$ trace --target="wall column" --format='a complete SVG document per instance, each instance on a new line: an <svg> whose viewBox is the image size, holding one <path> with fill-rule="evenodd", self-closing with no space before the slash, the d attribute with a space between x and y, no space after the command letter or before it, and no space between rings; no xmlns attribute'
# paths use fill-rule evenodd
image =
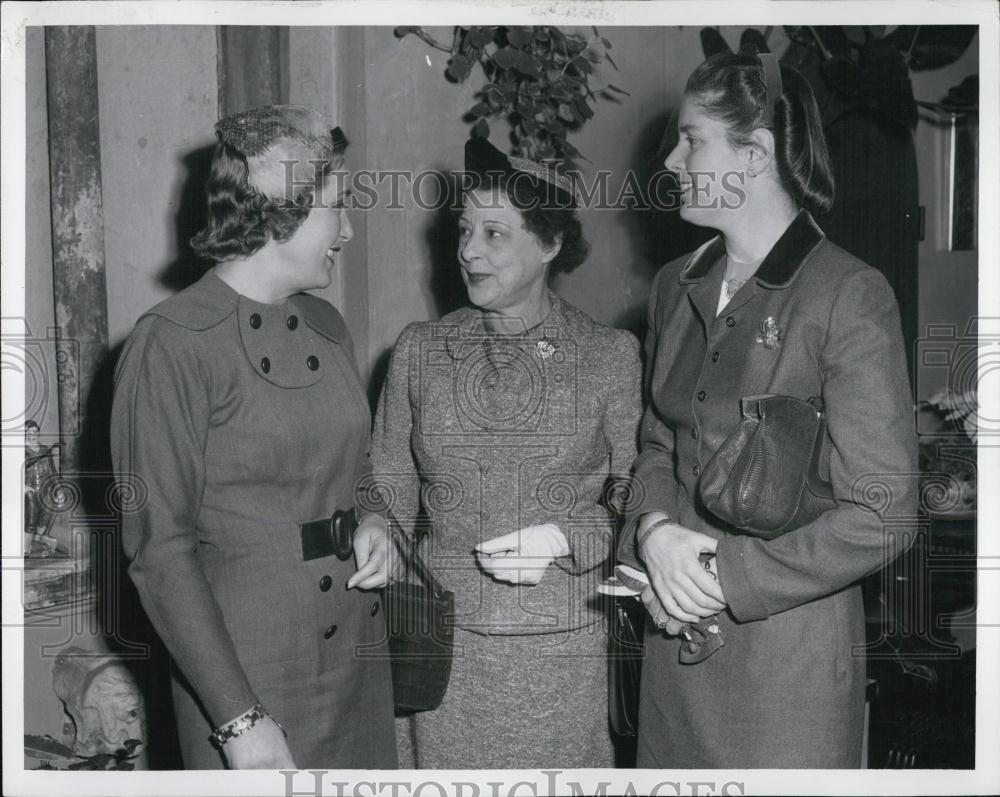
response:
<svg viewBox="0 0 1000 797"><path fill-rule="evenodd" d="M110 409L110 375L102 372L108 352L108 339L104 233L95 31L92 26L46 27L45 38L51 194L52 249L55 321L60 334L57 344L57 369L60 428L65 444L62 454L62 473L69 475L107 466L106 458L94 452L106 451L106 419Z"/></svg>
<svg viewBox="0 0 1000 797"><path fill-rule="evenodd" d="M289 94L288 67L288 28L275 26L218 26L218 55L219 117L258 106L287 103Z"/></svg>

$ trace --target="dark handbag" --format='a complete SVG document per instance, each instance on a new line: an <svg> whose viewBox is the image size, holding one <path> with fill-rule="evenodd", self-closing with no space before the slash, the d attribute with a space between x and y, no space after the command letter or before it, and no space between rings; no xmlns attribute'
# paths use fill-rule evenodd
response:
<svg viewBox="0 0 1000 797"><path fill-rule="evenodd" d="M747 534L768 539L772 539L805 525L835 506L831 484L820 475L826 456L825 445L826 425L821 398L815 396L807 401L787 396L757 395L741 399L742 420L705 467L699 483L700 496L706 508L714 515Z"/></svg>
<svg viewBox="0 0 1000 797"><path fill-rule="evenodd" d="M406 715L435 709L441 704L449 682L452 663L454 638L454 595L436 579L418 553L416 541L400 534L399 547L410 571L416 574L421 583L394 582L385 589L384 596L396 717Z"/></svg>
<svg viewBox="0 0 1000 797"><path fill-rule="evenodd" d="M616 597L612 603L609 642L608 681L608 708L610 725L616 735L622 737L633 737L637 735L640 684L642 663L644 651L644 635L646 610L642 602L633 597Z"/></svg>

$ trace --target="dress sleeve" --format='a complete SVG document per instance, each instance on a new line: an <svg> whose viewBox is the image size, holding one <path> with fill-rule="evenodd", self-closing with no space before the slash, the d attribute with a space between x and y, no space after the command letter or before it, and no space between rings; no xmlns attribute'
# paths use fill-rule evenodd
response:
<svg viewBox="0 0 1000 797"><path fill-rule="evenodd" d="M638 341L631 333L618 330L611 341L601 371L608 389L603 420L603 438L610 453L609 480L605 493L608 503L618 504L624 512L635 495L631 491L630 471L636 456L637 434L642 408L642 370ZM613 552L614 529L618 524L617 507L609 506L613 513L606 529L602 529L599 537L592 534L584 535L587 539L574 540L567 534L572 554L554 560L559 567L574 575L586 572L602 564Z"/></svg>
<svg viewBox="0 0 1000 797"><path fill-rule="evenodd" d="M872 268L848 275L837 287L821 358L823 396L831 444L830 475L837 506L807 525L769 542L743 535L730 535L717 544L718 577L734 617L741 621L757 620L837 591L892 561L912 539L917 509L917 449L898 307L885 277Z"/></svg>
<svg viewBox="0 0 1000 797"><path fill-rule="evenodd" d="M221 611L199 560L199 541L196 524L205 481L204 453L209 422L209 397L207 385L183 329L159 318L142 320L125 347L117 369L111 423L112 453L116 477L137 500L122 513L122 543L143 607L174 660L197 693L214 724L223 724L251 707L257 699L241 665Z"/></svg>
<svg viewBox="0 0 1000 797"><path fill-rule="evenodd" d="M415 347L416 327L411 324L400 334L391 357L388 373L383 387L375 417L372 446L373 485L378 494L378 504L392 514L404 532L411 537L414 533L419 510L419 478L411 447L411 437L413 429L413 399L410 382L411 352Z"/></svg>
<svg viewBox="0 0 1000 797"><path fill-rule="evenodd" d="M634 464L631 489L632 497L628 505L618 547L618 560L624 563L636 565L639 561L635 549L636 530L640 516L653 511L661 511L676 516L674 460L675 431L662 421L656 410L650 388L655 382L655 367L659 336L656 308L662 273L661 269L651 286L644 354L646 372L643 391L645 407L639 430L639 452Z"/></svg>

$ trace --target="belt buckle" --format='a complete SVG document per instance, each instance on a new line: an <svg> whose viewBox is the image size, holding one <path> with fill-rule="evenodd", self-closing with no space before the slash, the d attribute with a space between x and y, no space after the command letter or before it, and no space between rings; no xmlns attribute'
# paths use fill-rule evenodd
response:
<svg viewBox="0 0 1000 797"><path fill-rule="evenodd" d="M299 524L300 528L303 562L332 555L336 555L342 561L348 560L353 555L353 534L357 527L355 511L353 507L348 510L337 510L330 517Z"/></svg>

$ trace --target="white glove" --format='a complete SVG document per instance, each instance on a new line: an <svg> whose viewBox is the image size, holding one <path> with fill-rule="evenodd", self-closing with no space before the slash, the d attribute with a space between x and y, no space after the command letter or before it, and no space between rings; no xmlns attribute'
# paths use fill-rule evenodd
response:
<svg viewBox="0 0 1000 797"><path fill-rule="evenodd" d="M481 567L496 579L514 584L538 585L550 563L557 557L569 555L571 551L565 536L555 524L544 524L524 528L480 543L475 548Z"/></svg>

